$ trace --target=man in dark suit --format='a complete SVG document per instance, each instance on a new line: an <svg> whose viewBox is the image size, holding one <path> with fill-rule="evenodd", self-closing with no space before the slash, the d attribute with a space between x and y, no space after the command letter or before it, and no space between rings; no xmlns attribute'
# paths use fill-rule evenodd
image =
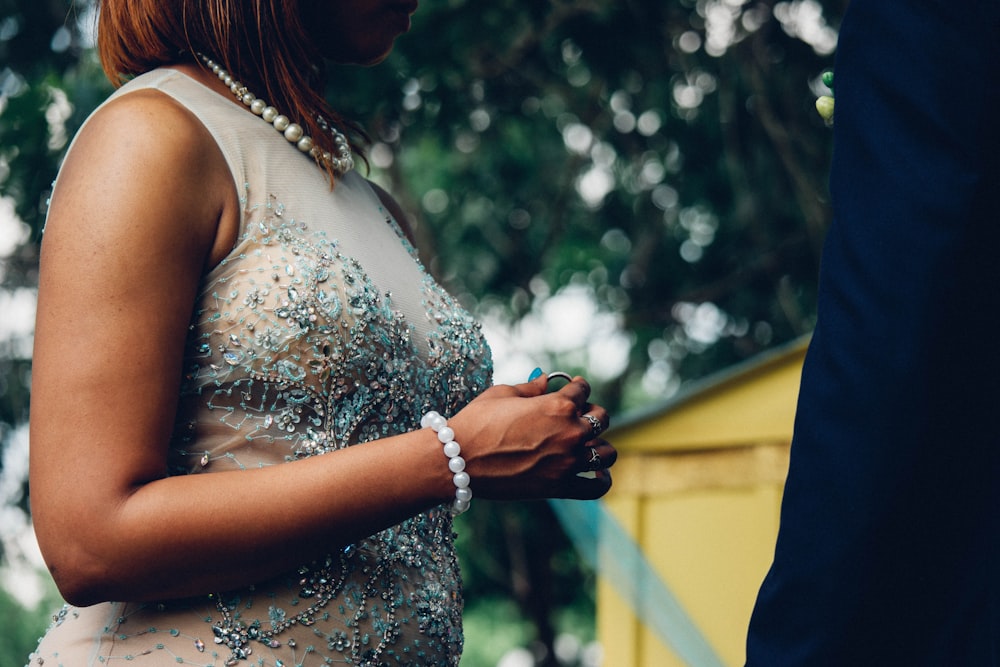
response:
<svg viewBox="0 0 1000 667"><path fill-rule="evenodd" d="M842 24L835 71L836 100L831 188L835 215L822 260L818 322L804 368L775 559L760 592L749 630L747 664L752 667L901 665L1000 666L1000 251L1000 0L852 0Z"/></svg>

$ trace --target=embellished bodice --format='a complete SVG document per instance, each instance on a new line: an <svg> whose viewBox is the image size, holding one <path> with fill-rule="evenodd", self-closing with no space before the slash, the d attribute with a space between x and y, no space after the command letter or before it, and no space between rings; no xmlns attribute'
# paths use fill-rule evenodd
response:
<svg viewBox="0 0 1000 667"><path fill-rule="evenodd" d="M420 328L397 307L392 291L384 291L356 257L345 254L339 241L324 230L296 217L272 194L260 206L248 206L245 230L233 253L210 273L199 296L186 347L181 402L171 449L171 471L178 474L269 465L318 454L419 428L419 416L438 405L451 415L487 386L490 380L489 356L478 326L429 276L421 272L407 288L411 302L420 303ZM391 242L413 253L392 218L383 213L378 223L391 231Z"/></svg>
<svg viewBox="0 0 1000 667"><path fill-rule="evenodd" d="M239 240L227 257L204 276L186 340L180 402L169 454L170 474L209 474L224 470L246 470L319 455L419 428L420 416L429 409L452 415L491 383L491 357L478 325L422 268L413 250L368 183L353 171L338 179L332 190L323 172L259 118L179 72L161 69L138 78L116 94L150 86L169 94L194 113L214 135L233 174L243 212ZM218 592L209 598L129 607L119 618L141 615L134 626L178 627L172 656L189 651L211 664L312 665L457 664L461 651L461 581L454 549L450 511L444 505L344 548L330 534L314 536L331 544L329 556L270 581L239 591ZM222 519L253 522L252 515ZM260 489L261 494L281 494L281 489ZM119 631L118 651L127 633Z"/></svg>

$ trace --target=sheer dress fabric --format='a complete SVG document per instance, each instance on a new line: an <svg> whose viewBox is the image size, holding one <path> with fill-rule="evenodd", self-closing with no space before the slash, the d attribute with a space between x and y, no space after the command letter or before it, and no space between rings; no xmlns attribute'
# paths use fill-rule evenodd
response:
<svg viewBox="0 0 1000 667"><path fill-rule="evenodd" d="M338 179L332 191L323 172L263 120L180 72L163 68L134 79L113 96L144 89L161 90L192 112L212 132L231 170L243 207L240 238L230 254L203 277L187 338L180 401L169 453L171 475L200 474L278 465L418 429L421 415L429 409L452 415L491 383L492 360L478 323L425 272L399 228L366 181L354 171ZM442 505L379 533L266 582L235 591L217 591L198 598L150 603L108 602L85 608L63 607L29 661L30 667L233 665L278 667L332 665L457 665L462 650L461 583L449 508ZM255 517L218 515L218 521L253 522ZM282 494L281 488L260 488L258 494ZM315 537L336 544L336 535Z"/></svg>

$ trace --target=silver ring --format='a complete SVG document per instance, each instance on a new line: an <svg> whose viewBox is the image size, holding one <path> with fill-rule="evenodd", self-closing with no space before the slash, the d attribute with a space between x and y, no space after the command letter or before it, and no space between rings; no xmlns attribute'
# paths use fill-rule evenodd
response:
<svg viewBox="0 0 1000 667"><path fill-rule="evenodd" d="M587 471L593 472L602 469L602 462L599 454L596 447L590 447L591 456L587 463Z"/></svg>
<svg viewBox="0 0 1000 667"><path fill-rule="evenodd" d="M568 382L572 381L572 377L568 373L560 371L556 371L548 373L547 377L550 381L555 378L560 378L564 379Z"/></svg>
<svg viewBox="0 0 1000 667"><path fill-rule="evenodd" d="M592 433L594 437L598 436L603 431L603 427L599 419L595 416L588 413L581 416L590 422Z"/></svg>

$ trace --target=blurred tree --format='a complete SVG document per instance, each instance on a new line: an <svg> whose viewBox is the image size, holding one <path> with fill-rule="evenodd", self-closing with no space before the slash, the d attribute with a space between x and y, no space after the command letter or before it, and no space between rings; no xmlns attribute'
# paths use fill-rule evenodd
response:
<svg viewBox="0 0 1000 667"><path fill-rule="evenodd" d="M17 600L0 588L0 627L4 627L3 636L4 641L0 642L0 665L7 667L17 667L26 663L27 656L36 646L43 629L51 622L51 615L47 609L27 609Z"/></svg>
<svg viewBox="0 0 1000 667"><path fill-rule="evenodd" d="M373 157L377 172L417 217L426 263L484 315L515 324L562 290L572 289L592 296L599 312L613 316L630 342L627 361L597 377L597 398L615 410L667 395L683 382L810 331L819 247L828 220L825 181L830 135L812 105L820 73L830 65L842 3L707 0L668 2L611 0L477 3L453 0L430 3L416 18L413 37L402 38L391 61L374 76L370 70L345 69L335 72L329 96L342 108L365 119L377 142ZM594 374L603 341L594 335L586 348L542 360Z"/></svg>
<svg viewBox="0 0 1000 667"><path fill-rule="evenodd" d="M23 441L29 406L31 329L30 322L37 279L38 248L48 192L67 142L86 115L109 91L84 38L78 15L67 0L37 0L30 2L0 0L0 525L0 566L14 560L23 569L26 559L19 546L29 510L25 461L9 461L7 457L24 456ZM0 588L0 621L5 629L0 647L0 665L22 665L50 620L50 612L57 600L53 591L35 608L27 607Z"/></svg>
<svg viewBox="0 0 1000 667"><path fill-rule="evenodd" d="M38 246L49 188L68 140L87 114L110 89L102 80L92 52L88 50L81 19L68 0L39 0L31 2L0 0L0 236L0 376L0 454L6 453L17 428L26 425L29 401L31 326L23 321L33 313L34 288L37 284ZM0 503L17 506L27 512L27 479L14 479L0 455ZM0 543L0 561L10 538L10 525L3 525L5 540Z"/></svg>
<svg viewBox="0 0 1000 667"><path fill-rule="evenodd" d="M328 96L341 111L362 121L374 140L368 152L373 177L388 185L415 219L424 264L487 322L512 335L513 351L546 368L589 373L598 400L616 412L667 396L682 384L811 330L820 243L829 221L825 183L831 136L812 106L822 72L831 65L838 23L848 0L496 0L423 0L411 35L402 37L388 62L373 68L333 68ZM0 263L0 305L20 290L33 288L45 201L66 141L109 90L90 48L91 2L64 0L0 0L0 188L30 232ZM593 605L568 545L545 506L499 505L478 508L476 521L462 523L463 544L490 544L490 548L464 549L469 595L514 599L544 646L539 664L552 665L556 607ZM24 340L0 339L0 448L27 416L30 359ZM587 317L576 342L568 346L537 332L560 298ZM25 494L6 500L25 504Z"/></svg>

